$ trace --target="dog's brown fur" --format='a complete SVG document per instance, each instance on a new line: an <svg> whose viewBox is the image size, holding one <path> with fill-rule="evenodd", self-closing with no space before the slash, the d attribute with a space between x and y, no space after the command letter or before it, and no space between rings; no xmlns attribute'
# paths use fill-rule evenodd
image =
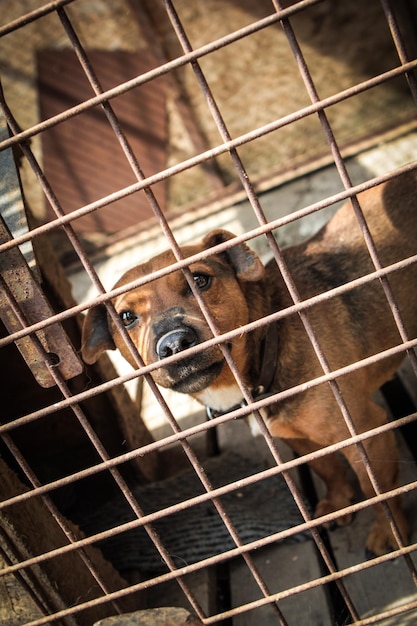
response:
<svg viewBox="0 0 417 626"><path fill-rule="evenodd" d="M264 267L257 256L243 243L192 265L190 269L220 331L226 332L290 305L291 300L274 259ZM124 317L132 339L147 364L212 337L208 326L182 272L177 271L113 299L116 311ZM308 309L308 318L332 371L401 343L400 336L379 280L368 284ZM303 244L287 248L284 255L301 298L305 299L374 270L351 205L348 201L319 233ZM383 266L417 253L417 176L411 172L359 195L359 199ZM345 439L349 433L329 385L322 384L269 407L265 413L267 425L272 435L283 438L301 455ZM218 346L154 371L153 376L157 384L191 395L216 410L227 410L243 398ZM358 433L376 427L387 421L385 411L372 400L373 393L397 371L403 355L382 360L338 379L338 384ZM324 373L299 317L295 314L283 318L278 324L278 359L271 391L280 391L310 380ZM135 366L125 343L108 317L103 305L88 311L83 330L83 358L88 363L94 362L103 350L118 348L128 361ZM354 491L346 478L344 465L335 453L310 464L327 485L327 494L318 504L316 515L325 514L351 504ZM397 452L394 433L390 432L365 441L365 446L381 489L386 492L397 485ZM415 264L390 275L389 282L399 305L401 315L410 338L417 336L417 268ZM249 388L254 387L261 367L259 349L266 332L264 327L250 333L237 336L230 345L232 356ZM383 511L376 507L376 518L367 540L367 550L379 555L395 544ZM126 273L115 286L121 286L174 262L173 253L167 251ZM365 497L375 495L356 446L349 446L343 453L356 473ZM201 243L185 246L182 251L186 258L233 237L229 232L218 230L207 235ZM399 499L392 499L390 505L403 538L407 537L407 526ZM349 523L350 517L337 518L340 524Z"/></svg>

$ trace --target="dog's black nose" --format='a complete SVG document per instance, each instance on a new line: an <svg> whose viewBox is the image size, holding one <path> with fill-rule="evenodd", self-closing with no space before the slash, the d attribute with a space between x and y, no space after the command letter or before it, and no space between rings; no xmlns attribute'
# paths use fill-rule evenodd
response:
<svg viewBox="0 0 417 626"><path fill-rule="evenodd" d="M197 344L198 340L196 333L192 328L188 327L181 327L166 333L161 337L160 337L156 344L156 353L160 359L170 356L193 346Z"/></svg>

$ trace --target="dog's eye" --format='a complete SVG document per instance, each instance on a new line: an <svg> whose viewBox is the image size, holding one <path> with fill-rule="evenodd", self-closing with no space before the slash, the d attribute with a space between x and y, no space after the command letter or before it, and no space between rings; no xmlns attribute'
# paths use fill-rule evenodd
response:
<svg viewBox="0 0 417 626"><path fill-rule="evenodd" d="M133 312L129 310L126 310L119 313L120 320L121 319L125 327L128 328L132 327L137 320L138 320L138 316Z"/></svg>
<svg viewBox="0 0 417 626"><path fill-rule="evenodd" d="M206 274L202 274L200 273L198 274L193 274L194 281L196 285L200 290L204 290L209 288L211 283L212 277Z"/></svg>

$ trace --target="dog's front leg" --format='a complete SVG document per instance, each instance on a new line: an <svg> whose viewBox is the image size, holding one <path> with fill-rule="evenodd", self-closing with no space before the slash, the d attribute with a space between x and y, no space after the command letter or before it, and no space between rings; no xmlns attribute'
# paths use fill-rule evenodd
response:
<svg viewBox="0 0 417 626"><path fill-rule="evenodd" d="M398 458L397 447L394 433L391 431L377 436L365 441L364 446L381 492L385 492L398 487ZM398 547L393 535L388 521L382 506L378 505L375 509L376 518L369 533L366 544L366 548L369 553L378 556ZM368 498L374 496L375 492L371 484L367 471L356 446L350 446L343 451L345 455L358 477L364 496ZM389 506L398 527L401 536L405 542L408 534L408 525L402 508L400 496L388 501ZM371 400L367 407L367 424L375 427L386 422L386 412Z"/></svg>
<svg viewBox="0 0 417 626"><path fill-rule="evenodd" d="M333 512L348 506L352 503L354 495L354 489L348 480L347 475L347 468L341 457L338 454L334 453L321 457L307 463L323 481L326 488L326 492L324 496L317 505L315 512L315 517L319 517ZM284 439L295 452L301 456L318 450L321 446L306 439ZM350 524L352 520L352 514L346 514L338 517L335 522L325 525L330 528L335 524L340 526Z"/></svg>

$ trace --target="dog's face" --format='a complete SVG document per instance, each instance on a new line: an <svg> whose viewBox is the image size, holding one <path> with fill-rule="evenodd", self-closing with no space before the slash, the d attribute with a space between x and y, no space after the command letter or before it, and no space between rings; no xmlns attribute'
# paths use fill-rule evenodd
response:
<svg viewBox="0 0 417 626"><path fill-rule="evenodd" d="M203 342L213 336L182 271L175 272L132 290L113 299L113 304L125 327L146 364L151 364ZM211 255L202 261L191 264L189 268L204 301L221 332L227 332L251 321L248 294L248 282L261 281L265 270L257 255L244 244L240 244L220 254ZM196 394L211 386L227 386L232 384L232 375L218 346L213 346L199 353L153 371L154 380L160 385L183 393ZM84 360L88 363L94 363L103 350L118 348L129 363L135 368L135 362L124 340L107 314L103 304L88 311L83 327L82 352ZM170 250L153 258L149 262L129 270L114 286L119 287L139 278L174 263L175 259ZM201 243L183 247L182 252L185 258L235 237L226 231L217 230L206 236ZM245 347L246 335L235 339L229 346L235 361L244 373L246 360Z"/></svg>

